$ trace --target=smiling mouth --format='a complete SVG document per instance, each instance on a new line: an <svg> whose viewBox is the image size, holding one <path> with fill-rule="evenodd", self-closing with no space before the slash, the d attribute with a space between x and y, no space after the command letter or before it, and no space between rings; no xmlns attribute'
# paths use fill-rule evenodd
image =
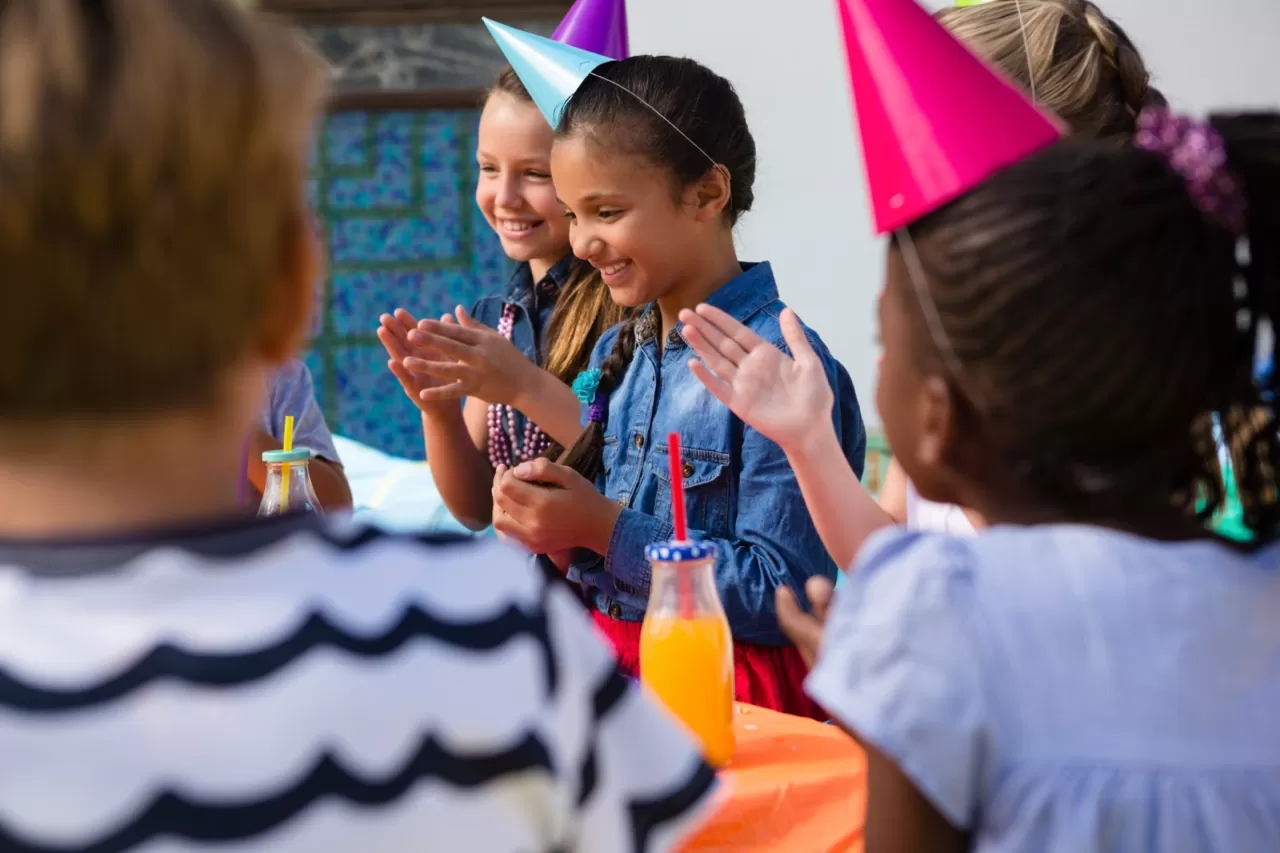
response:
<svg viewBox="0 0 1280 853"><path fill-rule="evenodd" d="M518 235L526 234L543 224L542 221L498 220L499 229L503 234Z"/></svg>
<svg viewBox="0 0 1280 853"><path fill-rule="evenodd" d="M601 266L596 267L603 275L612 277L620 274L627 269L631 263L629 260L614 263L609 265Z"/></svg>

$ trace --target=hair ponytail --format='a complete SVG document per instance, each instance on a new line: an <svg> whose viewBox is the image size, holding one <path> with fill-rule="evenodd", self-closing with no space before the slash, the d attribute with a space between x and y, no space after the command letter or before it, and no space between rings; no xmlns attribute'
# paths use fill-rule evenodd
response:
<svg viewBox="0 0 1280 853"><path fill-rule="evenodd" d="M562 287L544 336L547 342L544 360L546 370L570 386L581 371L587 368L592 350L602 334L625 319L627 310L614 302L598 271L586 263L575 259L569 278Z"/></svg>
<svg viewBox="0 0 1280 853"><path fill-rule="evenodd" d="M636 339L636 327L640 314L629 317L621 326L614 346L599 368L601 372L593 406L599 406L599 413L593 412L586 426L573 445L566 450L558 459L559 464L569 467L593 482L601 471L603 459L604 429L607 418L607 400L621 382L633 358Z"/></svg>
<svg viewBox="0 0 1280 853"><path fill-rule="evenodd" d="M1238 340L1233 379L1223 391L1222 410L1223 430L1231 457L1246 525L1265 542L1280 534L1280 482L1280 440L1274 407L1264 405L1262 392L1274 395L1276 379L1274 371L1264 379L1270 386L1260 390L1253 374L1264 326L1268 332L1272 364L1277 356L1280 325L1280 113L1213 116L1211 123L1225 143L1229 169L1243 190L1247 207L1244 237L1248 240L1247 260L1241 262L1239 272L1245 283L1244 306L1250 321L1231 330Z"/></svg>

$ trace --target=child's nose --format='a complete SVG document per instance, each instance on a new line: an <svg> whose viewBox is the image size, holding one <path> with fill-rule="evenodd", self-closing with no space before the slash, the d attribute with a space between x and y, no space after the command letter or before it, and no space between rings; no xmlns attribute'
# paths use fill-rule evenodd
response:
<svg viewBox="0 0 1280 853"><path fill-rule="evenodd" d="M503 176L499 184L496 200L497 205L505 209L519 209L523 203L523 198L519 191L516 178L509 176Z"/></svg>
<svg viewBox="0 0 1280 853"><path fill-rule="evenodd" d="M576 222L570 232L570 238L571 248L575 256L583 260L589 261L602 251L604 243L587 228Z"/></svg>

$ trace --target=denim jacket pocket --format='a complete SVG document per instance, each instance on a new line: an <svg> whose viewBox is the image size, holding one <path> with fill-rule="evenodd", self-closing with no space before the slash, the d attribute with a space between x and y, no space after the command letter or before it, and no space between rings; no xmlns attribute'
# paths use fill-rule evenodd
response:
<svg viewBox="0 0 1280 853"><path fill-rule="evenodd" d="M691 528L700 530L713 537L721 538L728 537L730 492L728 477L730 457L725 453L687 448L682 453L682 471L688 523ZM670 518L672 508L671 495L671 480L667 450L664 446L656 448L647 461L650 474L656 478L660 484L656 494L655 515L660 518Z"/></svg>

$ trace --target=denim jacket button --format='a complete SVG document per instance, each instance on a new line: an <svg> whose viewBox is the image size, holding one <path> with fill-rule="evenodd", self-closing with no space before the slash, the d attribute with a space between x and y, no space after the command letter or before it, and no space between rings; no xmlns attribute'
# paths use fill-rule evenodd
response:
<svg viewBox="0 0 1280 853"><path fill-rule="evenodd" d="M644 439L641 434L637 433L634 439L634 444L637 449L642 449L644 445Z"/></svg>
<svg viewBox="0 0 1280 853"><path fill-rule="evenodd" d="M682 475L685 479L689 479L694 475L695 471L693 463L685 461L682 467Z"/></svg>
<svg viewBox="0 0 1280 853"><path fill-rule="evenodd" d="M609 616L614 619L621 619L622 615L622 610L620 605L615 602L609 606Z"/></svg>

